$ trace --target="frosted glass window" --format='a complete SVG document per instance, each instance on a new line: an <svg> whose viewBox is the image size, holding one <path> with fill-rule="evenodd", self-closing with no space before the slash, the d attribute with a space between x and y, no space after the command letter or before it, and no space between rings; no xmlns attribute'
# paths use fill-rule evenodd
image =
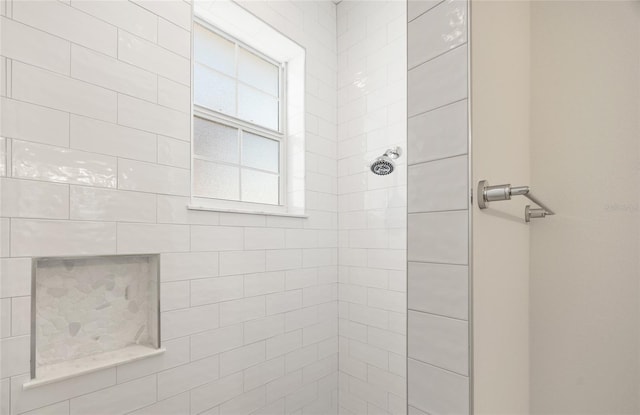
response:
<svg viewBox="0 0 640 415"><path fill-rule="evenodd" d="M194 103L196 104L225 114L232 115L236 115L236 83L234 79L221 74L201 64L195 64L194 71Z"/></svg>
<svg viewBox="0 0 640 415"><path fill-rule="evenodd" d="M194 25L194 55L196 62L206 65L211 68L231 76L235 76L235 44L198 24Z"/></svg>
<svg viewBox="0 0 640 415"><path fill-rule="evenodd" d="M242 200L245 201L257 203L272 204L279 204L279 175L266 173L248 169L242 169Z"/></svg>
<svg viewBox="0 0 640 415"><path fill-rule="evenodd" d="M279 105L277 99L254 88L240 84L238 86L238 117L256 124L275 130L279 130Z"/></svg>
<svg viewBox="0 0 640 415"><path fill-rule="evenodd" d="M239 168L231 166L195 159L193 167L194 169L194 192L196 196L233 200L239 200Z"/></svg>
<svg viewBox="0 0 640 415"><path fill-rule="evenodd" d="M279 141L274 140L250 133L244 131L242 142L242 164L245 166L263 170L267 170L276 173L279 171L279 162L280 145Z"/></svg>
<svg viewBox="0 0 640 415"><path fill-rule="evenodd" d="M225 162L234 163L239 163L238 129L217 123L198 117L194 117L194 155L201 156Z"/></svg>
<svg viewBox="0 0 640 415"><path fill-rule="evenodd" d="M238 79L275 97L279 96L279 67L240 47L238 54Z"/></svg>

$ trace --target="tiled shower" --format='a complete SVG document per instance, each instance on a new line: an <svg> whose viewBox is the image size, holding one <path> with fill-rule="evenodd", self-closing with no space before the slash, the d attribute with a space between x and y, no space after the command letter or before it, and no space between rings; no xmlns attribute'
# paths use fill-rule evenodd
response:
<svg viewBox="0 0 640 415"><path fill-rule="evenodd" d="M188 0L38 1L4 0L1 8L0 241L0 414L175 414L432 414L469 412L468 264L467 1L260 1ZM194 174L193 97L198 80L193 73L192 17L196 9L239 19L235 30L246 30L250 39L285 37L304 54L304 67L289 63L289 74L301 69L302 83L291 82L281 96L303 91L303 105L289 110L288 129L304 138L287 147L286 171L295 172L282 191L296 210L272 211L201 206L191 200ZM41 313L41 300L73 301L67 292L38 282L48 274L35 265L53 260L69 291L96 290L128 300L126 310L109 316L138 322L125 334L136 341L148 335L147 350L139 354L111 350L106 358L72 364L82 353L62 348L61 354L72 362L62 369L38 372ZM120 258L139 258L135 270L150 274L143 287L121 279L109 272L88 285L68 283L86 263L112 264ZM53 328L67 335L102 341L114 334L90 318L83 320L59 307L65 318L51 318ZM401 149L393 174L378 177L369 170L369 163L395 146ZM259 19L278 34L250 30L250 19ZM114 307L97 301L84 305L92 312ZM152 317L160 313L156 338ZM142 308L151 316L148 321L138 315Z"/></svg>

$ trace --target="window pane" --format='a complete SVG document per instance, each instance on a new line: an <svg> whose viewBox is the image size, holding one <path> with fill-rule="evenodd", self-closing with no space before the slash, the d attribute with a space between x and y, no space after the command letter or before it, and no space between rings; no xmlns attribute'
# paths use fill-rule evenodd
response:
<svg viewBox="0 0 640 415"><path fill-rule="evenodd" d="M272 204L276 205L279 204L279 179L278 175L274 174L265 173L253 170L246 169L242 169L242 200L245 201L259 203Z"/></svg>
<svg viewBox="0 0 640 415"><path fill-rule="evenodd" d="M242 48L239 48L238 63L238 78L242 81L274 96L279 97L279 67L273 64Z"/></svg>
<svg viewBox="0 0 640 415"><path fill-rule="evenodd" d="M220 112L231 115L235 115L235 82L233 79L220 74L200 64L196 64L194 68L194 100L195 104Z"/></svg>
<svg viewBox="0 0 640 415"><path fill-rule="evenodd" d="M194 193L196 196L207 197L231 200L239 200L239 173L238 168L195 159L193 169L194 167L193 181L194 179Z"/></svg>
<svg viewBox="0 0 640 415"><path fill-rule="evenodd" d="M277 141L246 132L243 132L242 147L242 165L268 171L276 173L279 171L279 147L280 143Z"/></svg>
<svg viewBox="0 0 640 415"><path fill-rule="evenodd" d="M251 122L277 131L279 127L279 121L278 100L254 88L242 84L238 84L238 117Z"/></svg>
<svg viewBox="0 0 640 415"><path fill-rule="evenodd" d="M197 117L194 117L194 154L222 161L233 163L239 163L238 140L238 129L226 126Z"/></svg>
<svg viewBox="0 0 640 415"><path fill-rule="evenodd" d="M194 53L195 61L206 65L212 68L229 75L235 76L235 44L216 34L200 25L195 24L194 27L195 32L194 37Z"/></svg>

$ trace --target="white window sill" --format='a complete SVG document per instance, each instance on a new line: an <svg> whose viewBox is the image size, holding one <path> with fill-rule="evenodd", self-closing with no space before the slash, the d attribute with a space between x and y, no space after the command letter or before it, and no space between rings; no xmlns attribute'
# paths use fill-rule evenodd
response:
<svg viewBox="0 0 640 415"><path fill-rule="evenodd" d="M164 348L157 349L140 345L132 345L121 349L54 364L37 368L36 377L22 385L24 390L41 386L112 367L161 354L165 352Z"/></svg>
<svg viewBox="0 0 640 415"><path fill-rule="evenodd" d="M187 209L192 210L206 211L219 212L232 213L245 214L258 215L271 216L288 217L306 219L309 217L305 214L298 214L283 212L276 212L262 211L252 210L236 209L216 207L212 207L196 205L191 204L187 205Z"/></svg>

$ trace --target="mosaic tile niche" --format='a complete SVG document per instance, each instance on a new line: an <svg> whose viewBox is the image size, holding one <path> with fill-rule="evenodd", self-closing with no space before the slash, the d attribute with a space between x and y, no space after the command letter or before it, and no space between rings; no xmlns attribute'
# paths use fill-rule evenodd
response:
<svg viewBox="0 0 640 415"><path fill-rule="evenodd" d="M31 376L34 381L47 381L114 365L154 354L160 349L159 338L159 255L127 255L71 258L34 258L33 277Z"/></svg>

